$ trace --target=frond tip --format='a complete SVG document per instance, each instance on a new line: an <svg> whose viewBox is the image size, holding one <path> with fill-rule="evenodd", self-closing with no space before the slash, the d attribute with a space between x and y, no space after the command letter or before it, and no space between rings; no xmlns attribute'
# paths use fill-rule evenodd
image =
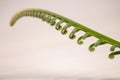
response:
<svg viewBox="0 0 120 80"><path fill-rule="evenodd" d="M85 39L90 37L91 36L92 36L98 39L99 40L89 46L89 50L92 52L96 50L95 49L96 47L101 45L108 44L112 45L112 48L111 46L110 51L111 51L113 52L109 54L109 58L112 59L115 57L113 56L120 54L120 51L115 51L114 52L115 48L120 48L120 42L106 36L91 29L76 22L65 17L50 11L42 9L26 9L24 10L19 12L15 15L13 17L10 22L10 26L13 26L18 20L19 19L25 16L29 16L38 18L47 23L51 25L51 26L55 26L56 31L57 30L61 30L62 35L63 34L66 34L67 33L67 29L70 27L74 27L74 28L70 34L69 33L69 38L72 39L74 39L76 37L75 33L79 32L77 31L81 31L85 32L85 34L81 36L77 39L77 43L79 44L83 44L83 40L85 40ZM65 25L61 25L64 23L65 23Z"/></svg>

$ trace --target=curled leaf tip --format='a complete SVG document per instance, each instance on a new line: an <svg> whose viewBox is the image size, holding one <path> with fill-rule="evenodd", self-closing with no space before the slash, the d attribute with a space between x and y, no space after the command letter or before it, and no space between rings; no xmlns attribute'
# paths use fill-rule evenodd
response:
<svg viewBox="0 0 120 80"><path fill-rule="evenodd" d="M89 33L85 33L84 35L78 38L77 43L81 45L82 43L83 45L83 40L91 36Z"/></svg>
<svg viewBox="0 0 120 80"><path fill-rule="evenodd" d="M72 32L69 36L70 39L74 39L76 37Z"/></svg>
<svg viewBox="0 0 120 80"><path fill-rule="evenodd" d="M63 34L67 34L67 27L68 29L71 25L68 23L62 28L61 33Z"/></svg>
<svg viewBox="0 0 120 80"><path fill-rule="evenodd" d="M48 17L46 17L46 22L49 23L51 19L51 15L48 15Z"/></svg>
<svg viewBox="0 0 120 80"><path fill-rule="evenodd" d="M116 49L114 48L120 47L120 45L116 44L114 45L112 45L110 49L110 51L114 51Z"/></svg>
<svg viewBox="0 0 120 80"><path fill-rule="evenodd" d="M66 31L65 29L60 32L63 34L67 34L67 29Z"/></svg>
<svg viewBox="0 0 120 80"><path fill-rule="evenodd" d="M75 33L79 31L77 28L74 28L70 34L69 37L70 39L74 39L76 37L75 34Z"/></svg>
<svg viewBox="0 0 120 80"><path fill-rule="evenodd" d="M94 47L90 47L89 49L92 53L93 51L94 53L95 49Z"/></svg>
<svg viewBox="0 0 120 80"><path fill-rule="evenodd" d="M113 45L110 49L110 51L114 51L116 47L116 46Z"/></svg>
<svg viewBox="0 0 120 80"><path fill-rule="evenodd" d="M60 30L62 26L58 25L60 26L56 26L55 28L56 30Z"/></svg>
<svg viewBox="0 0 120 80"><path fill-rule="evenodd" d="M83 44L82 37L83 37L82 35L79 39L78 37L77 43L81 45Z"/></svg>
<svg viewBox="0 0 120 80"><path fill-rule="evenodd" d="M95 44L94 43L90 45L89 48L90 51L93 52L95 51L95 47L94 46Z"/></svg>
<svg viewBox="0 0 120 80"><path fill-rule="evenodd" d="M78 40L77 40L77 42L80 46L81 45L85 42Z"/></svg>
<svg viewBox="0 0 120 80"><path fill-rule="evenodd" d="M46 22L50 23L51 26L53 26L57 23L55 22L56 18L49 20Z"/></svg>
<svg viewBox="0 0 120 80"><path fill-rule="evenodd" d="M61 24L64 22L61 20L56 24L55 28L56 30L60 30L62 28Z"/></svg>
<svg viewBox="0 0 120 80"><path fill-rule="evenodd" d="M115 55L120 55L120 51L117 51L110 53L109 56L110 59L114 59Z"/></svg>
<svg viewBox="0 0 120 80"><path fill-rule="evenodd" d="M109 54L109 58L112 59L114 59L114 55L113 54Z"/></svg>

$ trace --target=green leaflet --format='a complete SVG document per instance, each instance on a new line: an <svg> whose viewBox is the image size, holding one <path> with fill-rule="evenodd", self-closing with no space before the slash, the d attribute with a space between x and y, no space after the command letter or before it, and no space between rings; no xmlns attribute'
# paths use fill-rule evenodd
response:
<svg viewBox="0 0 120 80"><path fill-rule="evenodd" d="M120 54L120 51L115 51L115 48L120 48L120 42L106 36L93 30L78 23L74 21L60 15L50 11L41 9L26 9L24 10L19 12L14 16L13 17L11 20L10 25L13 26L16 22L19 19L25 16L29 16L34 17L42 19L41 20L46 22L52 26L55 26L56 31L57 30L61 30L62 35L63 34L66 34L67 33L67 29L70 27L74 27L74 28L70 34L69 33L69 38L72 39L76 38L75 37L75 33L79 32L77 31L81 31L85 32L85 34L79 37L77 41L78 44L83 44L83 40L92 36L97 38L98 40L94 43L93 43L89 46L89 50L91 51L95 51L95 47L106 44L110 44L111 46L110 51L112 52L109 54L109 58L112 59L115 57L113 56ZM65 23L65 25L61 25L64 23Z"/></svg>

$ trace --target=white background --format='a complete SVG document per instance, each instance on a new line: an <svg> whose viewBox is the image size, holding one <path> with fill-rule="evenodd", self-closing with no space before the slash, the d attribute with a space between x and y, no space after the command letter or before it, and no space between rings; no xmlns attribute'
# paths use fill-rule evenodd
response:
<svg viewBox="0 0 120 80"><path fill-rule="evenodd" d="M47 24L36 18L28 17L21 18L14 26L15 27L10 27L9 23L13 15L18 12L24 9L29 8L36 8L48 10L60 14L69 18L90 28L106 35L119 41L120 41L120 0L0 0L0 9L1 13L0 20L0 79L8 79L8 80L12 77L13 78L29 78L29 79L37 77L43 77L43 76L55 78L58 77L76 78L80 79L83 78L90 80L89 78L98 79L116 79L120 78L120 55L116 56L114 60L111 60L108 58L109 50L111 46L109 45L105 45L97 47L95 52L91 53L88 49L88 46L92 43L94 43L97 39L92 37L85 40L83 45L79 46L76 42L77 39L71 41L68 37L72 29L72 28L69 30L67 35L63 35L53 27L48 24ZM83 33L79 33L80 36Z"/></svg>

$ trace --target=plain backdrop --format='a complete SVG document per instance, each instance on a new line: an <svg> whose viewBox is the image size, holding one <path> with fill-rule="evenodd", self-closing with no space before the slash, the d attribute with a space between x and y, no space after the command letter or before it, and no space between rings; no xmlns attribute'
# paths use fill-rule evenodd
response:
<svg viewBox="0 0 120 80"><path fill-rule="evenodd" d="M18 20L14 27L10 27L9 23L13 15L18 12L24 9L31 8L36 8L48 10L57 13L75 21L90 28L108 36L119 41L120 41L120 0L0 0L0 9L1 13L0 20L0 78L3 79L10 79L10 77L41 77L45 76L54 77L66 77L83 78L106 79L116 79L120 78L120 57L119 55L114 58L116 59L110 60L108 57L110 50L111 45L106 45L100 46L96 48L96 51L91 53L88 49L88 46L92 43L94 43L97 39L93 37L89 38L85 40L83 45L78 45L76 41L78 39L77 38L74 40L70 40L68 37L73 28L70 28L67 35L62 35L60 31L55 30L55 28L46 23L39 19L30 17L25 17ZM80 31L77 35L77 37L82 36L84 34Z"/></svg>

